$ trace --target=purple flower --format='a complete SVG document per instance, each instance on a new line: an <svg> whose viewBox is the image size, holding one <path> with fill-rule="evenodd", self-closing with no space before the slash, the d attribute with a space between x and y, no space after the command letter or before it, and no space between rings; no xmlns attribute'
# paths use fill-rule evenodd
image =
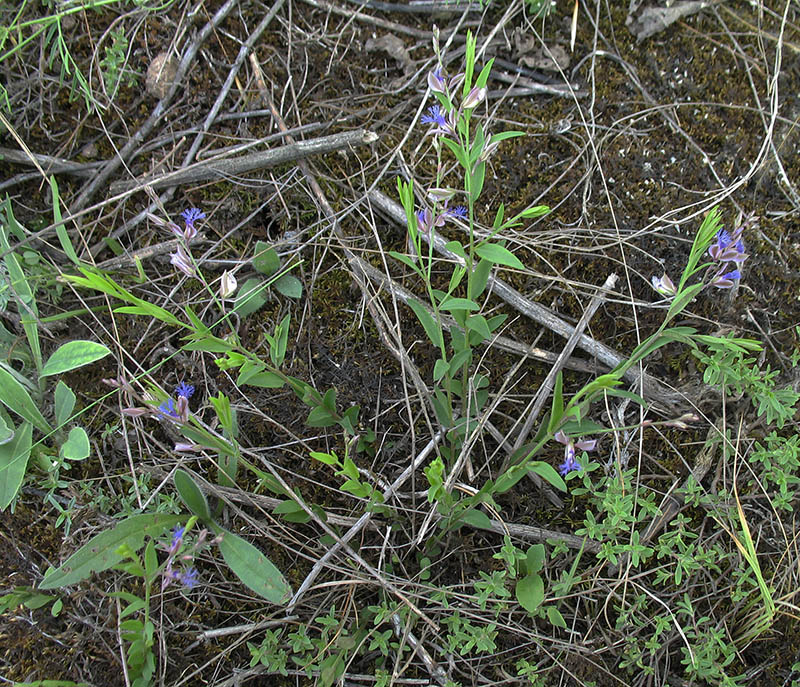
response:
<svg viewBox="0 0 800 687"><path fill-rule="evenodd" d="M440 227L444 226L444 216L435 217L430 209L425 208L416 212L417 221L417 227L419 232L428 235L433 227Z"/></svg>
<svg viewBox="0 0 800 687"><path fill-rule="evenodd" d="M445 116L445 112L440 105L436 104L427 109L430 114L422 115L421 120L422 124L435 124L439 127L442 128L447 126L447 122Z"/></svg>
<svg viewBox="0 0 800 687"><path fill-rule="evenodd" d="M486 98L487 90L486 88L473 87L461 105L465 109L473 109Z"/></svg>
<svg viewBox="0 0 800 687"><path fill-rule="evenodd" d="M742 263L748 258L741 236L741 229L736 231L732 237L726 230L721 229L716 236L716 242L709 247L708 253L712 259L722 262L731 262Z"/></svg>
<svg viewBox="0 0 800 687"><path fill-rule="evenodd" d="M452 77L448 77L443 68L440 66L429 72L427 77L428 85L432 92L440 93L446 95L454 91L462 83L465 76L464 73L459 73Z"/></svg>
<svg viewBox="0 0 800 687"><path fill-rule="evenodd" d="M580 470L583 468L576 458L576 449L584 451L591 451L595 449L597 440L584 440L574 441L566 435L562 430L555 434L554 439L560 443L565 444L565 460L559 467L559 472L562 476L566 476L570 472Z"/></svg>
<svg viewBox="0 0 800 687"><path fill-rule="evenodd" d="M193 394L195 390L194 386L181 381L175 390L175 394L180 397L190 398Z"/></svg>
<svg viewBox="0 0 800 687"><path fill-rule="evenodd" d="M717 288L724 289L732 288L737 281L741 279L741 273L737 268L724 274L719 274L711 281L711 285Z"/></svg>

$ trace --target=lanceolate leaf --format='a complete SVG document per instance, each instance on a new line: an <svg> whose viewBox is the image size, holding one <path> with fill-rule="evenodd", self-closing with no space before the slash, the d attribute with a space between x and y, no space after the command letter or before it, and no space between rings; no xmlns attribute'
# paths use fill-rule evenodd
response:
<svg viewBox="0 0 800 687"><path fill-rule="evenodd" d="M476 247L475 251L478 256L494 263L518 269L524 269L524 266L518 258L506 248L498 244L486 243Z"/></svg>
<svg viewBox="0 0 800 687"><path fill-rule="evenodd" d="M236 575L247 587L260 596L277 605L283 605L291 598L292 590L283 575L263 553L250 543L234 534L215 526L215 532L222 535L222 540L218 546L226 563Z"/></svg>
<svg viewBox="0 0 800 687"><path fill-rule="evenodd" d="M7 370L0 366L0 401L10 410L31 423L42 432L49 433L51 429L32 399L28 392Z"/></svg>
<svg viewBox="0 0 800 687"><path fill-rule="evenodd" d="M135 552L143 546L145 536L158 537L170 528L185 520L186 516L157 513L147 513L129 517L112 528L96 536L72 555L57 569L47 574L39 586L40 589L50 589L75 584L87 578L93 573L105 570L120 562L123 558L115 552L124 544Z"/></svg>
<svg viewBox="0 0 800 687"><path fill-rule="evenodd" d="M207 522L211 520L211 512L206 497L188 473L185 470L177 469L173 478L175 486L179 493L181 499L188 509L202 520Z"/></svg>
<svg viewBox="0 0 800 687"><path fill-rule="evenodd" d="M31 450L32 438L32 424L25 422L15 433L12 440L0 446L0 510L6 509L18 492L24 478Z"/></svg>

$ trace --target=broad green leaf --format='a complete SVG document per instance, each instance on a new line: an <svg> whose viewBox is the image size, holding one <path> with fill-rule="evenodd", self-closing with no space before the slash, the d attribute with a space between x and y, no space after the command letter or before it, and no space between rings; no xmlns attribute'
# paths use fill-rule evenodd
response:
<svg viewBox="0 0 800 687"><path fill-rule="evenodd" d="M330 465L339 465L339 460L335 453L328 453L313 451L311 451L309 455L314 459L325 464Z"/></svg>
<svg viewBox="0 0 800 687"><path fill-rule="evenodd" d="M446 243L445 245L445 249L453 253L464 260L466 260L466 252L463 246L459 241L454 240Z"/></svg>
<svg viewBox="0 0 800 687"><path fill-rule="evenodd" d="M39 585L39 589L51 589L75 584L89 577L92 573L104 571L120 562L123 558L116 552L123 544L135 552L143 546L145 535L155 538L184 520L185 516L156 513L146 513L129 517L110 529L94 537L65 561L58 569L49 571Z"/></svg>
<svg viewBox="0 0 800 687"><path fill-rule="evenodd" d="M527 610L531 614L535 613L544 600L544 584L540 575L533 573L518 580L516 587L516 596L521 606Z"/></svg>
<svg viewBox="0 0 800 687"><path fill-rule="evenodd" d="M481 315L476 314L470 316L466 321L466 325L467 329L478 334L480 337L481 341L488 341L492 335L488 324L485 318Z"/></svg>
<svg viewBox="0 0 800 687"><path fill-rule="evenodd" d="M526 574L538 573L542 568L544 564L546 553L545 548L543 544L535 544L528 548L526 553L526 557L523 561L523 568Z"/></svg>
<svg viewBox="0 0 800 687"><path fill-rule="evenodd" d="M54 352L44 365L41 376L48 376L63 373L92 363L103 358L112 352L104 345L96 342L83 340L76 340L64 344Z"/></svg>
<svg viewBox="0 0 800 687"><path fill-rule="evenodd" d="M291 598L292 590L283 575L267 557L253 545L236 535L217 526L213 528L216 534L223 534L219 547L225 561L235 575L251 590L276 605L283 605Z"/></svg>
<svg viewBox="0 0 800 687"><path fill-rule="evenodd" d="M306 423L310 427L325 427L330 426L336 423L336 419L327 408L321 405L310 411Z"/></svg>
<svg viewBox="0 0 800 687"><path fill-rule="evenodd" d="M433 345L441 350L443 344L442 333L433 317L420 302L412 298L408 302L409 307L413 310Z"/></svg>
<svg viewBox="0 0 800 687"><path fill-rule="evenodd" d="M86 459L90 454L90 444L88 436L85 430L81 427L73 427L70 431L67 439L61 446L59 450L59 455L64 459L78 461Z"/></svg>
<svg viewBox="0 0 800 687"><path fill-rule="evenodd" d="M278 375L269 371L256 371L245 376L244 373L240 373L236 383L239 385L246 384L252 386L263 388L272 388L274 389L283 387L285 383L283 379Z"/></svg>
<svg viewBox="0 0 800 687"><path fill-rule="evenodd" d="M302 295L302 284L298 278L289 274L285 274L278 279L274 284L275 289L284 296L295 299L299 299Z"/></svg>
<svg viewBox="0 0 800 687"><path fill-rule="evenodd" d="M280 259L275 249L269 246L266 242L259 241L256 243L253 260L253 266L255 270L269 277L276 273L280 268Z"/></svg>
<svg viewBox="0 0 800 687"><path fill-rule="evenodd" d="M498 244L486 243L476 247L475 251L478 256L494 263L522 270L524 266L518 258L506 248Z"/></svg>
<svg viewBox="0 0 800 687"><path fill-rule="evenodd" d="M485 289L494 264L489 260L481 259L478 263L474 271L470 287L471 291L470 297L475 300L479 298Z"/></svg>
<svg viewBox="0 0 800 687"><path fill-rule="evenodd" d="M249 278L240 288L235 303L234 309L241 317L245 317L255 312L265 304L267 299L265 293L266 283L259 279L255 278Z"/></svg>
<svg viewBox="0 0 800 687"><path fill-rule="evenodd" d="M32 424L42 432L49 433L51 428L36 406L27 390L4 368L0 365L0 400L7 408Z"/></svg>
<svg viewBox="0 0 800 687"><path fill-rule="evenodd" d="M25 422L19 427L10 441L0 445L0 510L7 508L18 492L23 482L32 445L32 424Z"/></svg>
<svg viewBox="0 0 800 687"><path fill-rule="evenodd" d="M69 420L74 409L76 401L76 396L72 390L63 381L59 381L56 387L54 395L54 408L56 421L56 425L60 427Z"/></svg>
<svg viewBox="0 0 800 687"><path fill-rule="evenodd" d="M175 473L173 479L175 486L182 501L189 511L205 522L209 522L212 518L210 509L205 495L186 471L179 469Z"/></svg>

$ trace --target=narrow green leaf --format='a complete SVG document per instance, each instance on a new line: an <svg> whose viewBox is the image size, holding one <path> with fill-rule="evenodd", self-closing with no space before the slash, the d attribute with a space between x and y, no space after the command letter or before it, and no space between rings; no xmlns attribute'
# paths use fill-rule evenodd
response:
<svg viewBox="0 0 800 687"><path fill-rule="evenodd" d="M552 465L548 463L540 461L534 461L528 464L528 470L537 474L543 478L559 490L566 492L567 490L566 484L562 478Z"/></svg>
<svg viewBox="0 0 800 687"><path fill-rule="evenodd" d="M449 297L439 305L440 310L448 311L467 310L479 310L480 306L475 302L469 299L453 297Z"/></svg>
<svg viewBox="0 0 800 687"><path fill-rule="evenodd" d="M189 511L205 522L209 522L212 518L211 513L207 499L205 495L195 482L189 473L181 469L177 469L173 477L174 484L182 501Z"/></svg>
<svg viewBox="0 0 800 687"><path fill-rule="evenodd" d="M518 258L506 248L498 244L486 243L476 247L475 251L478 256L494 263L522 270L524 266Z"/></svg>
<svg viewBox="0 0 800 687"><path fill-rule="evenodd" d="M54 352L44 365L41 376L48 376L63 373L92 363L103 358L112 352L104 345L96 342L83 340L76 340L64 344Z"/></svg>
<svg viewBox="0 0 800 687"><path fill-rule="evenodd" d="M413 310L433 345L441 350L443 342L442 333L433 317L420 302L412 298L408 302L409 307Z"/></svg>
<svg viewBox="0 0 800 687"><path fill-rule="evenodd" d="M401 262L421 276L422 275L421 271L419 267L416 263L410 256L394 251L389 251L389 255L395 259Z"/></svg>
<svg viewBox="0 0 800 687"><path fill-rule="evenodd" d="M32 444L32 424L25 422L19 427L10 441L0 445L0 511L5 510L12 501L20 489L25 475Z"/></svg>
<svg viewBox="0 0 800 687"><path fill-rule="evenodd" d="M256 387L265 388L272 388L274 389L283 387L285 383L283 379L278 375L269 371L256 372L249 374L243 379L245 373L241 373L237 379L237 384L241 385L245 384Z"/></svg>
<svg viewBox="0 0 800 687"><path fill-rule="evenodd" d="M80 265L80 261L77 255L66 228L62 220L62 214L60 208L59 190L55 177L51 175L49 180L50 184L52 197L54 222L57 236L66 256L76 265Z"/></svg>
<svg viewBox="0 0 800 687"><path fill-rule="evenodd" d="M59 454L63 459L76 461L80 461L89 457L91 449L89 439L85 430L81 427L73 427L70 431L67 439L61 446L59 450Z"/></svg>
<svg viewBox="0 0 800 687"><path fill-rule="evenodd" d="M276 605L284 605L291 597L293 591L282 574L266 556L254 546L240 537L217 526L215 532L223 535L219 547L225 561L235 575L251 590Z"/></svg>
<svg viewBox="0 0 800 687"><path fill-rule="evenodd" d="M56 421L56 425L60 426L66 423L70 418L75 406L76 400L76 396L72 390L63 381L59 381L56 387L54 395L54 408Z"/></svg>
<svg viewBox="0 0 800 687"><path fill-rule="evenodd" d="M29 393L6 369L0 366L0 400L7 408L32 424L42 432L49 433L51 428L31 398Z"/></svg>
<svg viewBox="0 0 800 687"><path fill-rule="evenodd" d="M65 561L60 567L47 573L38 588L46 590L75 584L89 577L92 573L104 571L120 562L122 558L116 551L124 544L136 553L144 545L144 536L157 537L183 520L185 516L156 513L146 513L129 517L110 529L94 537Z"/></svg>

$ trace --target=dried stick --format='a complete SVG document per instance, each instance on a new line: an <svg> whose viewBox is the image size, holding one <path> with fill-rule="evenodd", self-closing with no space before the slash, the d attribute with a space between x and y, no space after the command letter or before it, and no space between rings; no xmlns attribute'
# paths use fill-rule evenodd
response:
<svg viewBox="0 0 800 687"><path fill-rule="evenodd" d="M81 192L71 205L71 211L73 215L85 206L99 189L106 186L109 178L123 164L128 161L136 149L144 139L162 119L170 103L177 92L182 90L186 75L195 57L201 46L205 41L234 8L238 6L238 0L227 0L217 11L199 33L195 40L187 49L178 67L174 81L166 96L159 101L146 121L131 137L115 157L108 161L94 178Z"/></svg>
<svg viewBox="0 0 800 687"><path fill-rule="evenodd" d="M514 444L513 450L517 451L525 442L543 406L553 389L556 378L562 369L565 361L570 357L589 322L599 307L604 301L604 294L613 289L618 278L613 272L594 296L566 343L557 361L552 367L524 412L526 419L520 431Z"/></svg>
<svg viewBox="0 0 800 687"><path fill-rule="evenodd" d="M129 180L112 183L110 188L113 195L141 187L148 186L154 189L159 189L192 183L220 179L301 159L357 145L363 145L375 142L378 138L375 133L361 129L353 130L281 146L274 149L230 159L216 159L208 160L161 175L138 180Z"/></svg>

